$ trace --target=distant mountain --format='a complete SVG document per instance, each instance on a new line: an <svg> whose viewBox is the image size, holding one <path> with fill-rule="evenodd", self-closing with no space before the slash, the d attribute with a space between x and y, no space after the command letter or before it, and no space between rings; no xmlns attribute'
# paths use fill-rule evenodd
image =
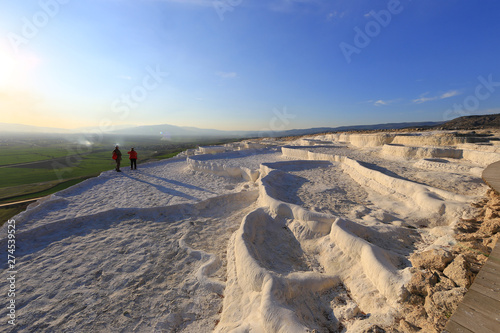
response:
<svg viewBox="0 0 500 333"><path fill-rule="evenodd" d="M390 123L382 124L366 125L344 126L332 128L330 127L326 127L306 129L297 129L278 132L276 136L291 136L308 135L321 133L334 132L339 132L361 130L392 130L408 128L421 128L438 126L444 122L404 122L402 123Z"/></svg>
<svg viewBox="0 0 500 333"><path fill-rule="evenodd" d="M124 125L117 126L115 130L105 133L112 135L122 135L161 136L166 138L175 137L206 137L229 138L271 137L295 136L316 134L330 132L339 132L357 130L385 130L421 127L431 127L440 125L444 122L406 122L404 123L396 123L332 127L326 127L303 129L296 129L281 131L227 131L212 129L204 129L193 127L183 127L165 124L157 125L138 126ZM71 130L55 128L31 126L27 125L0 123L0 132L46 133L67 134L85 133L97 129L94 127L84 127Z"/></svg>
<svg viewBox="0 0 500 333"><path fill-rule="evenodd" d="M163 135L164 136L189 136L194 137L201 136L234 137L247 136L251 132L243 131L226 131L211 129L204 129L193 127L182 127L166 124L161 125L138 126L128 125L119 125L113 126L114 130L105 133L109 134L155 136ZM75 129L66 129L18 124L6 123L0 123L0 133L41 133L64 134L72 134L92 132L93 131L98 130L98 127L83 127Z"/></svg>
<svg viewBox="0 0 500 333"><path fill-rule="evenodd" d="M139 126L116 130L111 132L113 134L132 135L155 136L161 135L166 137L179 136L188 136L195 137L202 136L225 137L243 137L248 136L250 132L244 131L226 131L211 129L204 129L193 127L183 127L165 124L157 125Z"/></svg>
<svg viewBox="0 0 500 333"><path fill-rule="evenodd" d="M469 130L491 128L500 128L500 114L491 114L489 115L465 116L454 119L443 124L437 127L440 129L449 130Z"/></svg>
<svg viewBox="0 0 500 333"><path fill-rule="evenodd" d="M281 131L226 131L211 129L202 129L194 127L182 127L165 124L161 125L141 126L120 130L113 131L112 133L118 134L141 135L187 136L203 136L226 137L273 137L292 136L309 135L328 132L337 132L355 130L374 130L399 129L413 127L432 127L443 123L441 122L406 122L404 123L392 123L386 124L364 125L333 127L325 127L305 129L296 129Z"/></svg>
<svg viewBox="0 0 500 333"><path fill-rule="evenodd" d="M96 126L91 126L87 127L81 127L69 130L73 133L80 133L97 132L102 131ZM118 130L122 130L124 129L136 127L135 125L112 125L112 127L113 131Z"/></svg>
<svg viewBox="0 0 500 333"><path fill-rule="evenodd" d="M4 133L8 132L27 133L65 133L63 134L71 133L71 131L66 129L47 127L43 127L27 125L19 124L4 123L0 123L0 132Z"/></svg>

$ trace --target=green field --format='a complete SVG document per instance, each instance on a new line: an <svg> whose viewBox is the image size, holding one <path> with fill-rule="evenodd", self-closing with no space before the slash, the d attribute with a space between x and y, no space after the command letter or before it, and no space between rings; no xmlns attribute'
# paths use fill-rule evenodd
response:
<svg viewBox="0 0 500 333"><path fill-rule="evenodd" d="M109 157L109 153L102 152L90 155L70 155L68 159L71 163L61 163L61 161L47 161L46 163L40 164L35 168L29 167L8 167L0 168L0 176L3 180L0 187L10 187L28 184L53 181L62 181L66 179L71 179L91 175L97 175L101 172L113 168L113 160Z"/></svg>
<svg viewBox="0 0 500 333"><path fill-rule="evenodd" d="M114 169L115 163L111 157L115 144L119 141L123 156L122 167L128 167L127 151L133 146L138 153L138 164L170 158L187 149L195 148L200 145L212 145L235 141L228 139L222 140L193 138L189 139L164 141L157 137L134 137L128 138L108 136L91 145L79 143L84 141L78 136L51 136L38 134L30 137L20 136L13 137L0 136L0 153L2 157L0 161L0 204L15 202L39 197L51 194L69 187L91 177L98 176L101 172ZM1 207L0 212L1 224L14 215L25 209L26 203L19 207Z"/></svg>
<svg viewBox="0 0 500 333"><path fill-rule="evenodd" d="M4 166L8 165L24 163L64 157L68 154L64 148L42 148L32 147L28 148L22 147L0 147L2 154L2 158L0 162L0 166Z"/></svg>
<svg viewBox="0 0 500 333"><path fill-rule="evenodd" d="M4 208L0 208L0 225L2 225L14 216L22 212L26 209L27 205L28 204L23 204L19 205L14 206L16 207Z"/></svg>

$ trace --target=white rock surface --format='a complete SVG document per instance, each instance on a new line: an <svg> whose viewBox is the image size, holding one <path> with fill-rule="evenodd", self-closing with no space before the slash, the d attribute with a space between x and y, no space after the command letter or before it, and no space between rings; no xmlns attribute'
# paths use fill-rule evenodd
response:
<svg viewBox="0 0 500 333"><path fill-rule="evenodd" d="M486 187L480 183L479 174L486 163L495 159L497 152L439 134L411 135L356 135L340 133L300 139L279 148L274 140L251 141L189 151L182 157L139 166L137 171L107 172L44 199L16 217L16 254L18 275L16 296L18 321L17 327L2 326L5 332L59 331L222 332L359 332L375 325L382 327L392 324L398 316L405 285L409 282L410 256L428 249L453 245L453 224L470 210L469 203L484 195ZM0 238L0 246L6 249L7 233L4 225ZM6 290L8 282L0 279L0 288ZM7 308L1 307L0 316L6 318ZM414 147L387 145L396 142Z"/></svg>

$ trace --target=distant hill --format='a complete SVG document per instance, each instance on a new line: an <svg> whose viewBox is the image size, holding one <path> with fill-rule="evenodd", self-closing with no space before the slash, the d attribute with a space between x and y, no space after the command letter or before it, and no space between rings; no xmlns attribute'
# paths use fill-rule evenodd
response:
<svg viewBox="0 0 500 333"><path fill-rule="evenodd" d="M43 127L27 125L19 124L4 123L0 123L0 132L5 133L11 132L24 133L63 133L67 134L72 132L70 130L57 128L47 127Z"/></svg>
<svg viewBox="0 0 500 333"><path fill-rule="evenodd" d="M408 128L426 128L438 126L444 123L442 122L405 122L403 123L388 123L384 124L364 125L347 126L335 127L326 127L306 129L297 129L278 132L277 131L277 135L282 136L291 136L308 135L320 133L335 132L353 131L357 131L388 130L394 130Z"/></svg>
<svg viewBox="0 0 500 333"><path fill-rule="evenodd" d="M113 131L110 133L117 134L135 135L152 136L157 136L162 135L166 137L179 136L202 136L225 137L247 136L249 132L243 131L226 131L211 129L204 129L193 127L183 127L165 124L159 125L149 125L132 127Z"/></svg>
<svg viewBox="0 0 500 333"><path fill-rule="evenodd" d="M10 123L0 123L0 133L30 133L53 134L70 134L85 133L94 131L98 131L98 127L82 127L75 129L67 129L51 127L43 127L31 125L18 124ZM132 125L116 125L115 128L119 129L133 127Z"/></svg>
<svg viewBox="0 0 500 333"><path fill-rule="evenodd" d="M407 122L403 123L395 123L368 125L342 126L340 127L326 127L303 129L296 129L281 131L264 131L260 132L254 131L225 131L210 129L203 129L192 127L181 127L165 124L161 125L141 126L115 131L112 133L120 134L143 135L157 135L159 134L173 136L206 136L229 137L275 137L292 136L309 135L328 132L336 132L356 130L384 130L421 127L433 127L442 124L442 122Z"/></svg>
<svg viewBox="0 0 500 333"><path fill-rule="evenodd" d="M128 126L124 125L115 130L105 133L111 135L123 135L158 136L162 136L166 138L177 137L199 137L234 138L269 137L278 137L308 135L330 132L338 132L360 130L392 130L408 128L422 128L438 126L443 124L443 122L405 122L403 123L394 123L367 125L361 125L334 127L324 127L304 129L296 129L281 131L227 131L212 129L205 129L193 127L183 127L166 124L157 125L135 126ZM64 129L40 127L16 124L12 124L0 123L0 133L4 132L33 133L55 133L64 134L85 133L94 129L89 127L70 130Z"/></svg>
<svg viewBox="0 0 500 333"><path fill-rule="evenodd" d="M500 128L500 114L492 114L490 115L465 116L454 119L436 127L439 129L448 130L469 130L491 128Z"/></svg>

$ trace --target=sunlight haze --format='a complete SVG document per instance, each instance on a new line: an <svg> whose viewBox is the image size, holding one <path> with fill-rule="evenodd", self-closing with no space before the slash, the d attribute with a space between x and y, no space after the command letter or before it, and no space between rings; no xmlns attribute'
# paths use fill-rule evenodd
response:
<svg viewBox="0 0 500 333"><path fill-rule="evenodd" d="M104 119L115 124L145 125L162 124L231 130L257 130L270 127L277 111L286 110L289 115L274 126L284 129L396 122L443 121L466 115L498 113L500 100L498 63L500 26L497 16L500 5L494 0L476 1L356 1L287 0L259 1L94 0L88 1L30 0L4 2L0 14L0 108L2 122L64 128L98 126Z"/></svg>

